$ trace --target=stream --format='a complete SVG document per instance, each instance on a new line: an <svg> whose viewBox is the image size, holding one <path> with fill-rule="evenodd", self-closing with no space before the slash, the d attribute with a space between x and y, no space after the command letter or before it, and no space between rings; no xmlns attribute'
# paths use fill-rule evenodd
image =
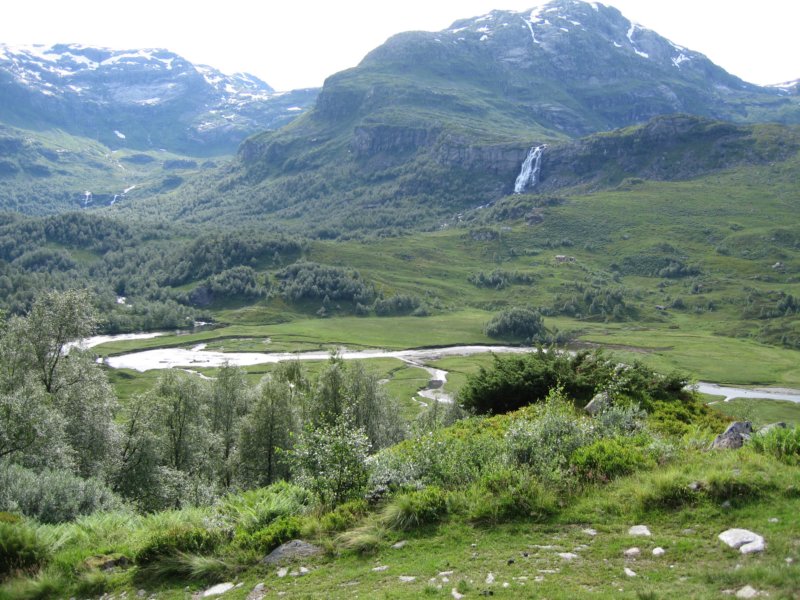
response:
<svg viewBox="0 0 800 600"><path fill-rule="evenodd" d="M226 352L207 350L204 343L190 348L164 348L140 351L99 359L108 366L115 369L124 368L142 372L155 369L180 368L184 370L219 367L226 363L239 366L248 366L293 360L316 361L327 360L330 356L330 351L317 351L297 353ZM451 356L467 356L484 353L529 353L531 348L504 346L474 345L464 345L439 348L400 350L393 351L376 349L362 350L351 350L341 347L337 356L346 360L361 360L381 358L394 358L428 372L431 378L427 388L419 391L417 395L430 400L447 403L454 400L443 388L447 380L447 371L428 366L424 363ZM742 388L699 381L694 388L699 392L710 395L723 396L726 402L734 398L781 400L800 403L800 390L780 388ZM161 334L128 334L121 336L96 336L82 341L81 346L87 348L112 341L151 338Z"/></svg>

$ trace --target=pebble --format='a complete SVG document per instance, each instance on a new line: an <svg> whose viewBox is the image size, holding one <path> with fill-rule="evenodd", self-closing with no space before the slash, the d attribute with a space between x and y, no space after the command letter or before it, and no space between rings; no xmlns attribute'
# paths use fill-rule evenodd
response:
<svg viewBox="0 0 800 600"><path fill-rule="evenodd" d="M636 557L640 555L641 554L641 550L637 547L633 547L624 551L624 556L628 558Z"/></svg>
<svg viewBox="0 0 800 600"><path fill-rule="evenodd" d="M299 574L302 576L307 574L311 572L310 571L308 568L301 566L299 570Z"/></svg>
<svg viewBox="0 0 800 600"><path fill-rule="evenodd" d="M407 545L407 541L405 540L401 540L391 546L392 549L401 549Z"/></svg>
<svg viewBox="0 0 800 600"><path fill-rule="evenodd" d="M665 554L665 550L664 549L660 547L655 547L652 552L653 556L659 557L664 555Z"/></svg>
<svg viewBox="0 0 800 600"><path fill-rule="evenodd" d="M494 574L490 572L487 576L485 580L486 585L490 585L495 582L495 578Z"/></svg>
<svg viewBox="0 0 800 600"><path fill-rule="evenodd" d="M578 557L578 555L574 553L566 552L564 553L559 553L558 556L565 560L569 561L573 560Z"/></svg>
<svg viewBox="0 0 800 600"><path fill-rule="evenodd" d="M399 581L403 583L408 583L413 582L417 579L416 576L399 576Z"/></svg>
<svg viewBox="0 0 800 600"><path fill-rule="evenodd" d="M287 575L289 571L287 567L282 567L277 570L277 575L279 578L283 578Z"/></svg>
<svg viewBox="0 0 800 600"><path fill-rule="evenodd" d="M451 593L452 597L456 600L460 600L464 597L463 594L459 593L456 588L452 588Z"/></svg>
<svg viewBox="0 0 800 600"><path fill-rule="evenodd" d="M626 576L631 577L636 577L636 573L632 570L629 568L625 567L624 570Z"/></svg>
<svg viewBox="0 0 800 600"><path fill-rule="evenodd" d="M738 590L735 594L737 598L747 599L751 599L760 596L760 592L749 585L747 585L742 588Z"/></svg>
<svg viewBox="0 0 800 600"><path fill-rule="evenodd" d="M204 598L208 597L221 595L229 591L235 587L233 583L225 582L214 586L204 591L201 596Z"/></svg>
<svg viewBox="0 0 800 600"><path fill-rule="evenodd" d="M628 532L629 535L636 536L651 536L651 533L648 527L643 525L631 526Z"/></svg>
<svg viewBox="0 0 800 600"><path fill-rule="evenodd" d="M452 575L453 575L454 571L450 570L451 571L444 571L439 573L438 576L441 577L448 577Z"/></svg>
<svg viewBox="0 0 800 600"><path fill-rule="evenodd" d="M374 572L382 572L388 570L389 567L385 565L381 565L383 566L377 566L371 569Z"/></svg>
<svg viewBox="0 0 800 600"><path fill-rule="evenodd" d="M769 521L771 523L779 523L779 519L774 517L772 518L770 518Z"/></svg>

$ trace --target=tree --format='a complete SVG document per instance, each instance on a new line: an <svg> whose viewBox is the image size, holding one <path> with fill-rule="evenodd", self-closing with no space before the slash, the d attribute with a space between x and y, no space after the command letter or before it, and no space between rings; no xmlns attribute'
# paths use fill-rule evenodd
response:
<svg viewBox="0 0 800 600"><path fill-rule="evenodd" d="M210 423L212 431L217 434L219 446L219 478L223 487L229 488L232 482L234 466L232 462L241 420L248 412L250 400L250 391L245 379L244 371L240 368L226 363L220 369L211 389Z"/></svg>
<svg viewBox="0 0 800 600"><path fill-rule="evenodd" d="M322 506L331 508L348 500L358 498L364 493L368 479L367 459L370 448L367 436L363 429L353 425L351 417L346 413L339 416L333 424L323 425L317 428L309 427L302 432L292 452L292 465L296 481L315 495Z"/></svg>
<svg viewBox="0 0 800 600"><path fill-rule="evenodd" d="M242 424L239 440L240 470L240 479L246 487L269 485L279 480L288 478L290 471L288 452L293 447L294 437L299 428L295 400L295 384L273 377L263 377L256 391L253 411Z"/></svg>
<svg viewBox="0 0 800 600"><path fill-rule="evenodd" d="M38 373L42 383L48 393L55 393L64 385L69 385L72 380L62 381L59 377L59 367L64 361L67 344L87 337L94 333L97 323L97 318L87 292L82 290L70 290L63 292L45 292L35 302L30 312L24 320L24 325L19 332L22 343L26 345L33 368Z"/></svg>

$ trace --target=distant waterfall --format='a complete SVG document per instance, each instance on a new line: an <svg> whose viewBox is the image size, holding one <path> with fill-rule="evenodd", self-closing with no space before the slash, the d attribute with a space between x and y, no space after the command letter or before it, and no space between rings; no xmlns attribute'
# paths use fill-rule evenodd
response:
<svg viewBox="0 0 800 600"><path fill-rule="evenodd" d="M541 160L542 155L547 145L532 147L522 165L521 170L515 182L514 193L519 194L524 192L526 188L535 186L537 182L540 170Z"/></svg>

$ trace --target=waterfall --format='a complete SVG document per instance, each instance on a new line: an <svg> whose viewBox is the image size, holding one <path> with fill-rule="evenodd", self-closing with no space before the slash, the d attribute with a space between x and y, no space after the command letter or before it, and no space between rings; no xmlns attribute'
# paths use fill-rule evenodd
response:
<svg viewBox="0 0 800 600"><path fill-rule="evenodd" d="M514 193L520 194L524 192L526 188L535 186L537 182L540 170L542 152L548 146L545 144L540 146L532 147L528 155L522 165L521 170L515 182Z"/></svg>

